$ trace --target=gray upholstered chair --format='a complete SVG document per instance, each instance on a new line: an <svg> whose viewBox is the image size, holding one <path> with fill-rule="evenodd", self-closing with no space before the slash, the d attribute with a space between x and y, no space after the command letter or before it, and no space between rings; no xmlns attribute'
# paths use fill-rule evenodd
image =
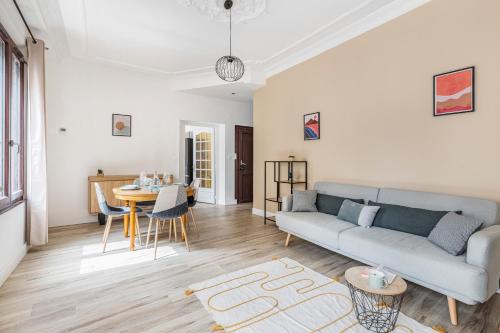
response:
<svg viewBox="0 0 500 333"><path fill-rule="evenodd" d="M161 189L152 212L146 214L150 219L147 236L146 247L148 247L153 220L157 221L156 222L154 260L157 256L157 246L159 230L159 224L161 220L170 220L169 239L171 239L172 226L177 218L181 219L181 225L182 235L184 236L186 247L189 252L189 246L187 233L183 220L188 211L188 206L186 192L185 188L182 186L169 186Z"/></svg>
<svg viewBox="0 0 500 333"><path fill-rule="evenodd" d="M194 196L190 197L188 197L188 206L191 217L192 220L197 234L199 234L196 222L194 216L193 211L193 207L196 205L199 191L201 183L201 179L194 179L190 185L190 186L193 190L194 194Z"/></svg>
<svg viewBox="0 0 500 333"><path fill-rule="evenodd" d="M115 207L108 205L99 183L95 182L95 186L96 194L100 210L103 214L107 216L107 220L103 237L103 252L104 254L112 223L113 217L122 217L130 214L130 207ZM137 206L135 220L136 224L137 236L140 244L142 247L142 242L137 213L143 210Z"/></svg>

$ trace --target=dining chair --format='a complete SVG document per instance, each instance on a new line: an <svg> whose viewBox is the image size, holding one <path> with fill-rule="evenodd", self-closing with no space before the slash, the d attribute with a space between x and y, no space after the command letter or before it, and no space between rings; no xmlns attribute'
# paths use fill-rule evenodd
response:
<svg viewBox="0 0 500 333"><path fill-rule="evenodd" d="M103 214L107 216L107 220L103 237L102 241L103 243L103 253L105 253L106 246L110 231L112 223L113 218L119 217L123 217L130 214L130 207L115 207L108 205L99 183L95 181L95 187L98 204L100 209ZM137 235L139 243L142 247L142 242L138 219L138 212L142 212L141 208L137 206L135 219L136 225Z"/></svg>
<svg viewBox="0 0 500 333"><path fill-rule="evenodd" d="M170 224L169 241L171 238L172 224L177 219L181 219L181 234L184 238L187 250L190 251L187 232L185 227L186 215L188 211L187 197L185 187L173 185L161 189L157 197L155 205L152 212L146 214L150 219L146 243L146 248L148 247L153 220L156 222L154 259L156 260L157 256L157 247L160 221L165 220L170 220Z"/></svg>
<svg viewBox="0 0 500 333"><path fill-rule="evenodd" d="M193 211L193 207L196 205L199 191L201 184L201 180L199 179L194 179L190 185L190 186L193 190L194 194L194 196L192 196L188 197L188 208L197 234L199 235L198 229L197 226L194 216Z"/></svg>

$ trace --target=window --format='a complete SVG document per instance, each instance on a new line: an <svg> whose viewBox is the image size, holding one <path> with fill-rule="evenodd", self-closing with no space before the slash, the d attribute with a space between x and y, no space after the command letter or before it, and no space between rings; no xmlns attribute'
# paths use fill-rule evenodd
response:
<svg viewBox="0 0 500 333"><path fill-rule="evenodd" d="M195 140L196 144L195 149L195 178L202 180L201 181L200 187L211 189L212 187L212 134L209 132L201 132L195 135Z"/></svg>
<svg viewBox="0 0 500 333"><path fill-rule="evenodd" d="M4 209L23 199L24 189L24 172L25 168L24 147L24 135L25 89L25 66L22 56L4 30L0 27L0 210Z"/></svg>
<svg viewBox="0 0 500 333"><path fill-rule="evenodd" d="M15 200L23 195L23 178L22 176L24 171L22 167L23 158L22 145L22 135L23 133L21 124L23 119L23 95L22 91L23 83L22 68L23 66L17 57L13 56L11 96L10 123L10 138L9 142L10 152L10 182L11 198Z"/></svg>
<svg viewBox="0 0 500 333"><path fill-rule="evenodd" d="M6 63L5 59L6 51L6 46L4 41L0 40L0 103L1 101L0 110L1 114L0 115L0 209L2 205L2 202L6 200L7 193L4 186L5 183L4 178L4 164L5 159L4 148L5 144L3 139L5 138L4 131L5 116L6 106L6 94L8 90L6 82Z"/></svg>

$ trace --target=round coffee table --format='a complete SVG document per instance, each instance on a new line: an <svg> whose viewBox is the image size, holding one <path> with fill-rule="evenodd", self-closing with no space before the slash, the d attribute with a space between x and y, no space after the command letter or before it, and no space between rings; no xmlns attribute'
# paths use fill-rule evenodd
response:
<svg viewBox="0 0 500 333"><path fill-rule="evenodd" d="M395 327L403 299L404 294L407 288L407 283L398 275L388 287L381 289L370 288L368 278L362 277L361 274L368 266L359 266L348 269L345 273L345 276L350 292L357 318L360 324L367 329L374 332L381 333L391 332Z"/></svg>

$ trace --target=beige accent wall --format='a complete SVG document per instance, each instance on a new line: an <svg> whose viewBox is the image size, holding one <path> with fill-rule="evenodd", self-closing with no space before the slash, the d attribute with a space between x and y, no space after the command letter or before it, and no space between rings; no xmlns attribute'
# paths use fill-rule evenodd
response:
<svg viewBox="0 0 500 333"><path fill-rule="evenodd" d="M263 209L263 164L266 159L285 159L290 153L309 162L310 183L320 180L331 180L348 183L440 192L481 197L500 201L500 0L435 0L430 3L269 79L265 87L257 91L254 98L254 208ZM469 66L476 66L476 113L433 117L433 75ZM321 139L317 141L303 141L303 114L321 111Z"/></svg>

